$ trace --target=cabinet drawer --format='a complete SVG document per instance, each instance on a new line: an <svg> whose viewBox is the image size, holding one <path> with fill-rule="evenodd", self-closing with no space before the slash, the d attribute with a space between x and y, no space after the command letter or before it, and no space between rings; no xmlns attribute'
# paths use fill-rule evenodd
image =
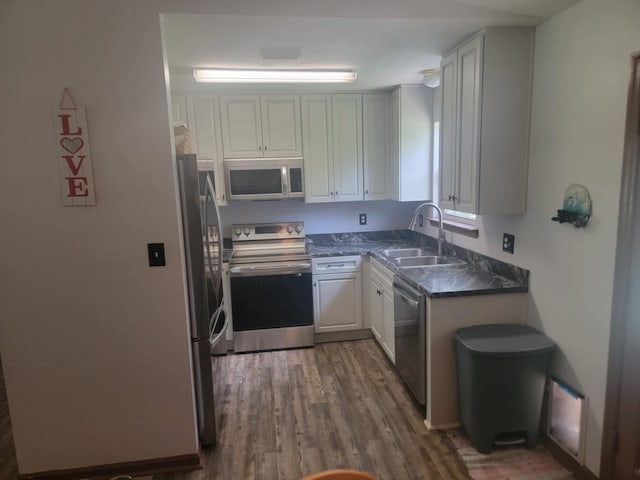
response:
<svg viewBox="0 0 640 480"><path fill-rule="evenodd" d="M346 272L355 272L360 271L361 256L358 255L354 256L341 256L335 257L313 258L312 261L312 273L315 274L331 273Z"/></svg>

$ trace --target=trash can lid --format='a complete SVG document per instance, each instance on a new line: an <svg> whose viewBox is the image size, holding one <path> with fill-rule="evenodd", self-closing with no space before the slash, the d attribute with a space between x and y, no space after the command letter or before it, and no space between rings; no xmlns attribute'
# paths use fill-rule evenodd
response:
<svg viewBox="0 0 640 480"><path fill-rule="evenodd" d="M473 354L484 356L520 356L547 353L555 349L555 344L544 334L529 326L517 324L490 324L486 325L480 325L459 329L454 336L455 340Z"/></svg>

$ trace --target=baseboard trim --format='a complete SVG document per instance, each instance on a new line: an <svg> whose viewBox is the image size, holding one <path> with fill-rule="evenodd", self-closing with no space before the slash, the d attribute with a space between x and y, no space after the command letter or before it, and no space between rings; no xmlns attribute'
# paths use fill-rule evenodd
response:
<svg viewBox="0 0 640 480"><path fill-rule="evenodd" d="M432 425L428 419L424 419L424 424L428 431L435 430L439 430L443 431L456 428L458 428L462 425L458 422L438 425Z"/></svg>
<svg viewBox="0 0 640 480"><path fill-rule="evenodd" d="M331 332L315 333L314 338L314 343L324 343L342 341L360 340L374 338L373 334L370 329L359 329L357 330L335 332Z"/></svg>
<svg viewBox="0 0 640 480"><path fill-rule="evenodd" d="M576 480L598 480L599 478L585 466L580 464L577 460L566 452L551 439L546 434L540 438L553 457L564 467L574 474Z"/></svg>
<svg viewBox="0 0 640 480"><path fill-rule="evenodd" d="M202 469L200 458L198 454L185 455L152 459L147 460L112 464L94 466L71 469L47 471L19 475L19 479L30 480L40 480L44 479L49 480L68 480L81 478L85 479L96 478L111 477L119 475L140 476L179 471L186 471Z"/></svg>

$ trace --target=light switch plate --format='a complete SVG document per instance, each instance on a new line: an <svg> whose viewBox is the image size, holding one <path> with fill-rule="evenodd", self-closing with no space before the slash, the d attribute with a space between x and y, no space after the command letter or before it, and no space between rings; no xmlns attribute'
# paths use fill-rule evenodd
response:
<svg viewBox="0 0 640 480"><path fill-rule="evenodd" d="M165 260L164 243L149 243L148 246L148 252L149 266L152 267L165 266L166 264Z"/></svg>

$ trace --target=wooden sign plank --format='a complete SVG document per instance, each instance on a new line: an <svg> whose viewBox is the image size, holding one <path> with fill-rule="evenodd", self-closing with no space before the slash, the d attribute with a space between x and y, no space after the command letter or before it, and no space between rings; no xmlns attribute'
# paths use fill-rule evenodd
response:
<svg viewBox="0 0 640 480"><path fill-rule="evenodd" d="M66 88L61 104L53 109L53 114L55 134L55 147L58 158L59 172L59 178L64 206L84 206L96 204L90 147L85 108L78 106L74 102L70 105L65 104L65 97L70 95Z"/></svg>

